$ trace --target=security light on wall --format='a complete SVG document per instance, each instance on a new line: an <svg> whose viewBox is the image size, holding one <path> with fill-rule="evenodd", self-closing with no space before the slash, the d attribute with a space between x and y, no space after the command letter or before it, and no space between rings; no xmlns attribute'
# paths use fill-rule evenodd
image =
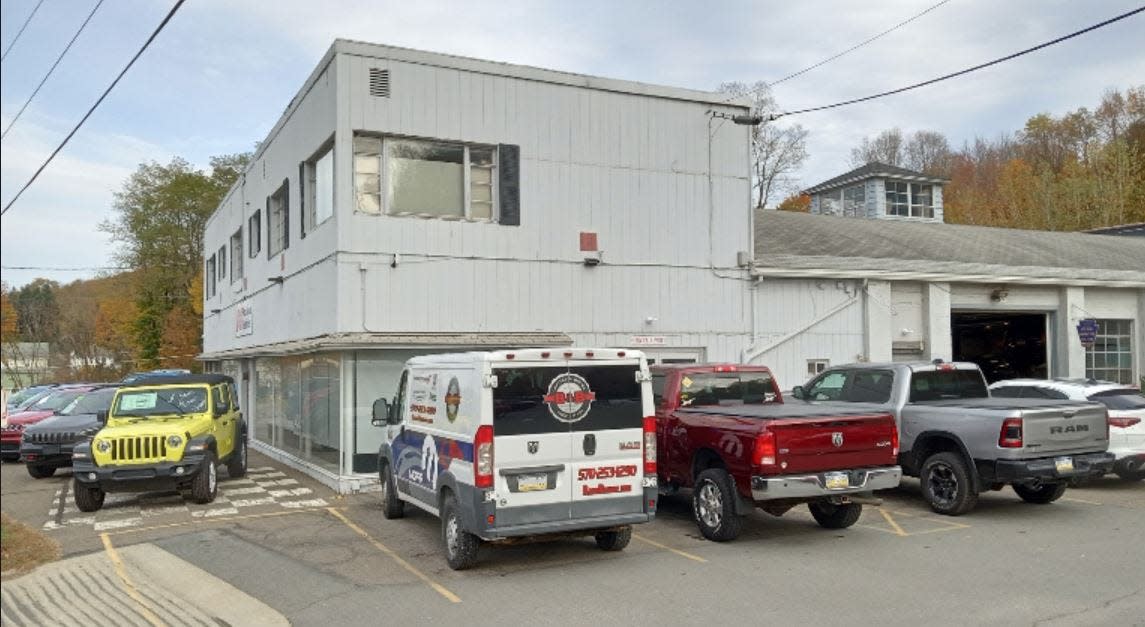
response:
<svg viewBox="0 0 1145 627"><path fill-rule="evenodd" d="M268 281L272 283L281 284L284 282L284 277L280 275L278 276L273 276L268 278Z"/></svg>
<svg viewBox="0 0 1145 627"><path fill-rule="evenodd" d="M991 291L990 296L990 300L995 303L1004 302L1008 296L1008 290L1003 288L999 288Z"/></svg>

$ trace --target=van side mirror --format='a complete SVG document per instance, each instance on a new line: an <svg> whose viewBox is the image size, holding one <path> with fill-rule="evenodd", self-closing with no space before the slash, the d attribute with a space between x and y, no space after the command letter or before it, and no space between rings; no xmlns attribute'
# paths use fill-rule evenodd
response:
<svg viewBox="0 0 1145 627"><path fill-rule="evenodd" d="M98 423L106 425L108 419L109 411L107 410L100 410L95 413L95 417Z"/></svg>
<svg viewBox="0 0 1145 627"><path fill-rule="evenodd" d="M796 385L792 390L792 397L801 400L805 399L805 394L804 389L801 385Z"/></svg>
<svg viewBox="0 0 1145 627"><path fill-rule="evenodd" d="M372 406L372 413L371 424L374 426L384 426L390 423L390 417L391 411L389 403L386 398L380 398L375 400Z"/></svg>

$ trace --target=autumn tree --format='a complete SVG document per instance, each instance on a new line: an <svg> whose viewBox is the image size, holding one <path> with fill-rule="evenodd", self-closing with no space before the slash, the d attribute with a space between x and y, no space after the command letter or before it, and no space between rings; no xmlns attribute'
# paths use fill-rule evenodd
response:
<svg viewBox="0 0 1145 627"><path fill-rule="evenodd" d="M164 337L176 334L171 325L191 326L177 331L201 337L201 318L180 314L172 317L171 312L177 309L192 311L188 298L202 266L203 236L206 222L250 159L248 154L212 157L210 172L197 169L184 160L176 158L166 165L155 163L142 164L114 197L115 217L100 226L120 245L115 261L135 271L137 279L133 295L135 310L131 333L142 367L158 367L163 361ZM197 352L199 344L196 338L195 346L186 350Z"/></svg>
<svg viewBox="0 0 1145 627"><path fill-rule="evenodd" d="M763 208L778 195L797 190L796 174L808 156L806 145L808 131L798 124L782 125L767 120L767 116L778 109L766 83L758 82L750 86L741 83L731 82L720 85L720 91L730 95L750 98L755 115L763 116L764 122L751 128L750 156L752 167L752 199L756 208Z"/></svg>
<svg viewBox="0 0 1145 627"><path fill-rule="evenodd" d="M798 194L793 194L784 199L778 206L777 209L782 211L803 212L805 213L810 211L811 199L809 195L800 193Z"/></svg>

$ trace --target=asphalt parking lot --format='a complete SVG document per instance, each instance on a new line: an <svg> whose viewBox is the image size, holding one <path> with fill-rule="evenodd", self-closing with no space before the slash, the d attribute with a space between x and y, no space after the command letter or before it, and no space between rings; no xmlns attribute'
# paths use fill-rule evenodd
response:
<svg viewBox="0 0 1145 627"><path fill-rule="evenodd" d="M1145 483L1127 484L1111 477L1069 492L1049 507L1024 504L1009 489L984 495L974 513L956 518L933 515L918 496L917 482L883 494L883 507L867 507L858 525L843 531L823 530L802 507L778 518L755 512L737 542L718 544L702 540L691 520L686 496L664 498L656 522L637 528L632 544L621 553L601 553L589 538L483 548L479 566L466 572L452 572L441 557L438 520L409 508L405 520L384 520L374 494L340 497L308 478L253 454L248 479L220 482L220 500L207 506L189 505L167 494L117 499L94 517L71 511L67 471L50 480L33 481L19 464L2 466L3 509L60 541L66 561L114 564L125 592L116 624L132 623L122 616L139 616L138 624L193 623L192 614L206 623L303 625L456 622L512 624L691 623L941 624L1145 625ZM16 595L33 575L4 581L5 624L19 624L36 609L18 605ZM196 611L171 614L149 589L171 572L179 573L162 590ZM181 581L198 576L216 594L178 595ZM39 606L60 601L38 591Z"/></svg>

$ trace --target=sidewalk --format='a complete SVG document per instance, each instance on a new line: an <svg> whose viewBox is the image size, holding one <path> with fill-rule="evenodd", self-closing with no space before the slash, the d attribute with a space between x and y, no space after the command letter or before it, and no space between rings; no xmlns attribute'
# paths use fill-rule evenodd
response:
<svg viewBox="0 0 1145 627"><path fill-rule="evenodd" d="M104 550L47 564L24 576L5 581L0 592L0 621L4 626L70 624L121 626L198 625L214 627L221 625L256 625L277 626L289 624L285 617L267 605L195 566L151 544L141 544L117 549L104 533Z"/></svg>

